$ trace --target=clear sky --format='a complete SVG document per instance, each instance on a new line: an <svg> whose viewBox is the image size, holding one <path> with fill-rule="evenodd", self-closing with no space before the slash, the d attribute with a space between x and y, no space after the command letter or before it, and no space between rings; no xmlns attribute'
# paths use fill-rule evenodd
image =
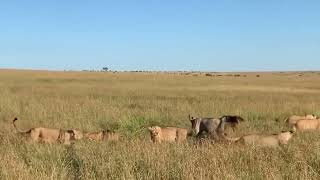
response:
<svg viewBox="0 0 320 180"><path fill-rule="evenodd" d="M100 0L57 0L53 1L39 0L1 0L0 5L0 68L48 69L53 70L71 69L75 70L90 69L100 69L105 66L113 70L193 70L216 71L249 71L282 70L320 70L320 0L296 0L207 0L180 1L176 0Z"/></svg>

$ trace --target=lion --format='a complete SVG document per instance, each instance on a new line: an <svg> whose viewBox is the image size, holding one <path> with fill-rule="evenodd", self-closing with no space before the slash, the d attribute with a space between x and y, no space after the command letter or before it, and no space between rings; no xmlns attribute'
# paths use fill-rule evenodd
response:
<svg viewBox="0 0 320 180"><path fill-rule="evenodd" d="M153 127L149 127L148 129L150 133L151 139L154 143L159 142L165 142L163 141L170 142L182 142L186 140L188 132L188 130L183 128L170 127L166 127L162 128L158 126L151 126Z"/></svg>
<svg viewBox="0 0 320 180"><path fill-rule="evenodd" d="M94 140L101 141L103 140L103 131L99 132L94 132L86 133L85 132L84 137L90 140Z"/></svg>
<svg viewBox="0 0 320 180"><path fill-rule="evenodd" d="M320 129L320 119L301 119L303 120L298 120L293 126L293 131L300 131L311 130L315 130Z"/></svg>
<svg viewBox="0 0 320 180"><path fill-rule="evenodd" d="M317 118L316 116L312 114L313 115L307 115L303 116L293 115L285 119L285 121L288 125L289 127L293 127L296 123L298 120L307 119L317 119Z"/></svg>
<svg viewBox="0 0 320 180"><path fill-rule="evenodd" d="M21 131L15 124L15 122L19 119L15 118L14 117L13 124L13 125L16 131L20 134L26 136L29 142L41 142L50 144L57 143L66 144L70 144L74 142L74 141L82 138L83 136L81 132L82 131L74 130L67 130L52 128L48 128L40 127L32 128L28 130L24 131Z"/></svg>
<svg viewBox="0 0 320 180"><path fill-rule="evenodd" d="M87 133L86 132L85 137L90 140L103 141L103 140L110 141L118 141L119 139L119 134L111 131L109 130L103 130L99 132L95 132Z"/></svg>
<svg viewBox="0 0 320 180"><path fill-rule="evenodd" d="M276 134L268 135L254 134L246 135L236 138L228 138L226 137L227 140L234 142L240 143L246 145L252 145L268 147L276 147L282 145L286 145L293 136L294 132L292 131L283 131L283 132Z"/></svg>

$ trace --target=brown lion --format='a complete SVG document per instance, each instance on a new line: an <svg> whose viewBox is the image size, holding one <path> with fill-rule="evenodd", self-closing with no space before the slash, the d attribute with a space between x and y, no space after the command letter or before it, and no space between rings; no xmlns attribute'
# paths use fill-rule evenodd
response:
<svg viewBox="0 0 320 180"><path fill-rule="evenodd" d="M311 130L315 130L320 129L320 119L301 119L303 120L298 120L295 125L294 123L293 130L294 131L300 131Z"/></svg>
<svg viewBox="0 0 320 180"><path fill-rule="evenodd" d="M90 140L103 141L103 140L110 141L118 141L119 139L119 134L111 131L109 130L103 130L99 132L95 132L87 133L86 132L85 137Z"/></svg>
<svg viewBox="0 0 320 180"><path fill-rule="evenodd" d="M227 140L240 143L246 145L266 146L269 147L276 147L276 146L288 144L288 141L292 138L293 134L293 131L285 131L278 134L268 135L255 134L245 135L241 137L237 138L227 138Z"/></svg>
<svg viewBox="0 0 320 180"><path fill-rule="evenodd" d="M154 127L149 127L148 129L150 133L151 139L154 142L161 142L165 141L170 142L180 142L185 141L188 133L188 131L187 129L172 127L168 127L162 128L158 126L152 126Z"/></svg>
<svg viewBox="0 0 320 180"><path fill-rule="evenodd" d="M24 131L19 130L15 124L15 122L19 119L15 118L14 117L13 124L13 125L16 131L20 134L26 136L29 142L41 142L50 144L57 143L65 144L69 144L73 142L78 139L82 139L82 134L80 131L76 130L67 130L52 128L46 128L40 127L32 128L28 130Z"/></svg>

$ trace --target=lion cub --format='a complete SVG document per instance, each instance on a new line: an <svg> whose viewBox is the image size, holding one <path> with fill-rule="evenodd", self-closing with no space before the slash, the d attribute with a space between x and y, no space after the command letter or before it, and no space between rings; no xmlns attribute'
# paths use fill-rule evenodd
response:
<svg viewBox="0 0 320 180"><path fill-rule="evenodd" d="M257 134L245 135L241 137L237 138L234 139L235 142L237 142L241 143L245 145L254 145L261 146L276 147L276 146L288 144L288 141L292 138L293 134L293 132L291 131L286 131L278 134L268 135L261 135Z"/></svg>
<svg viewBox="0 0 320 180"><path fill-rule="evenodd" d="M99 132L96 132L86 133L85 136L87 138L90 140L103 141L103 140L110 141L118 141L119 139L119 134L111 131L109 130L103 130Z"/></svg>
<svg viewBox="0 0 320 180"><path fill-rule="evenodd" d="M161 142L165 141L170 142L180 142L185 141L187 137L188 131L187 129L171 127L168 127L162 128L158 126L152 126L154 127L149 127L148 129L150 133L151 139L154 142Z"/></svg>

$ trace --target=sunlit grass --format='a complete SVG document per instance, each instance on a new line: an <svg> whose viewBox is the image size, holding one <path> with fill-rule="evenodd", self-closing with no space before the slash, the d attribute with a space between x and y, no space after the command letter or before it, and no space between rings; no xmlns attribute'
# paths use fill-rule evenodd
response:
<svg viewBox="0 0 320 180"><path fill-rule="evenodd" d="M0 151L0 178L7 179L144 179L308 179L320 179L320 144L319 140L320 132L300 133L295 136L288 146L274 149L222 144L197 144L191 137L186 144L151 144L146 127L151 125L170 126L189 128L188 114L195 116L212 116L217 117L228 114L238 114L246 119L236 132L229 134L235 136L250 133L274 133L288 129L284 124L284 118L291 114L299 114L312 113L320 115L320 86L318 73L304 73L303 77L295 73L245 73L247 77L222 76L188 75L157 73L54 72L36 71L19 71L1 70L0 75ZM15 135L10 121L15 117L19 117L17 123L21 130L37 126L63 128L76 128L85 131L96 131L107 128L113 129L122 134L121 141L116 143L80 141L71 147L61 145L27 144Z"/></svg>

